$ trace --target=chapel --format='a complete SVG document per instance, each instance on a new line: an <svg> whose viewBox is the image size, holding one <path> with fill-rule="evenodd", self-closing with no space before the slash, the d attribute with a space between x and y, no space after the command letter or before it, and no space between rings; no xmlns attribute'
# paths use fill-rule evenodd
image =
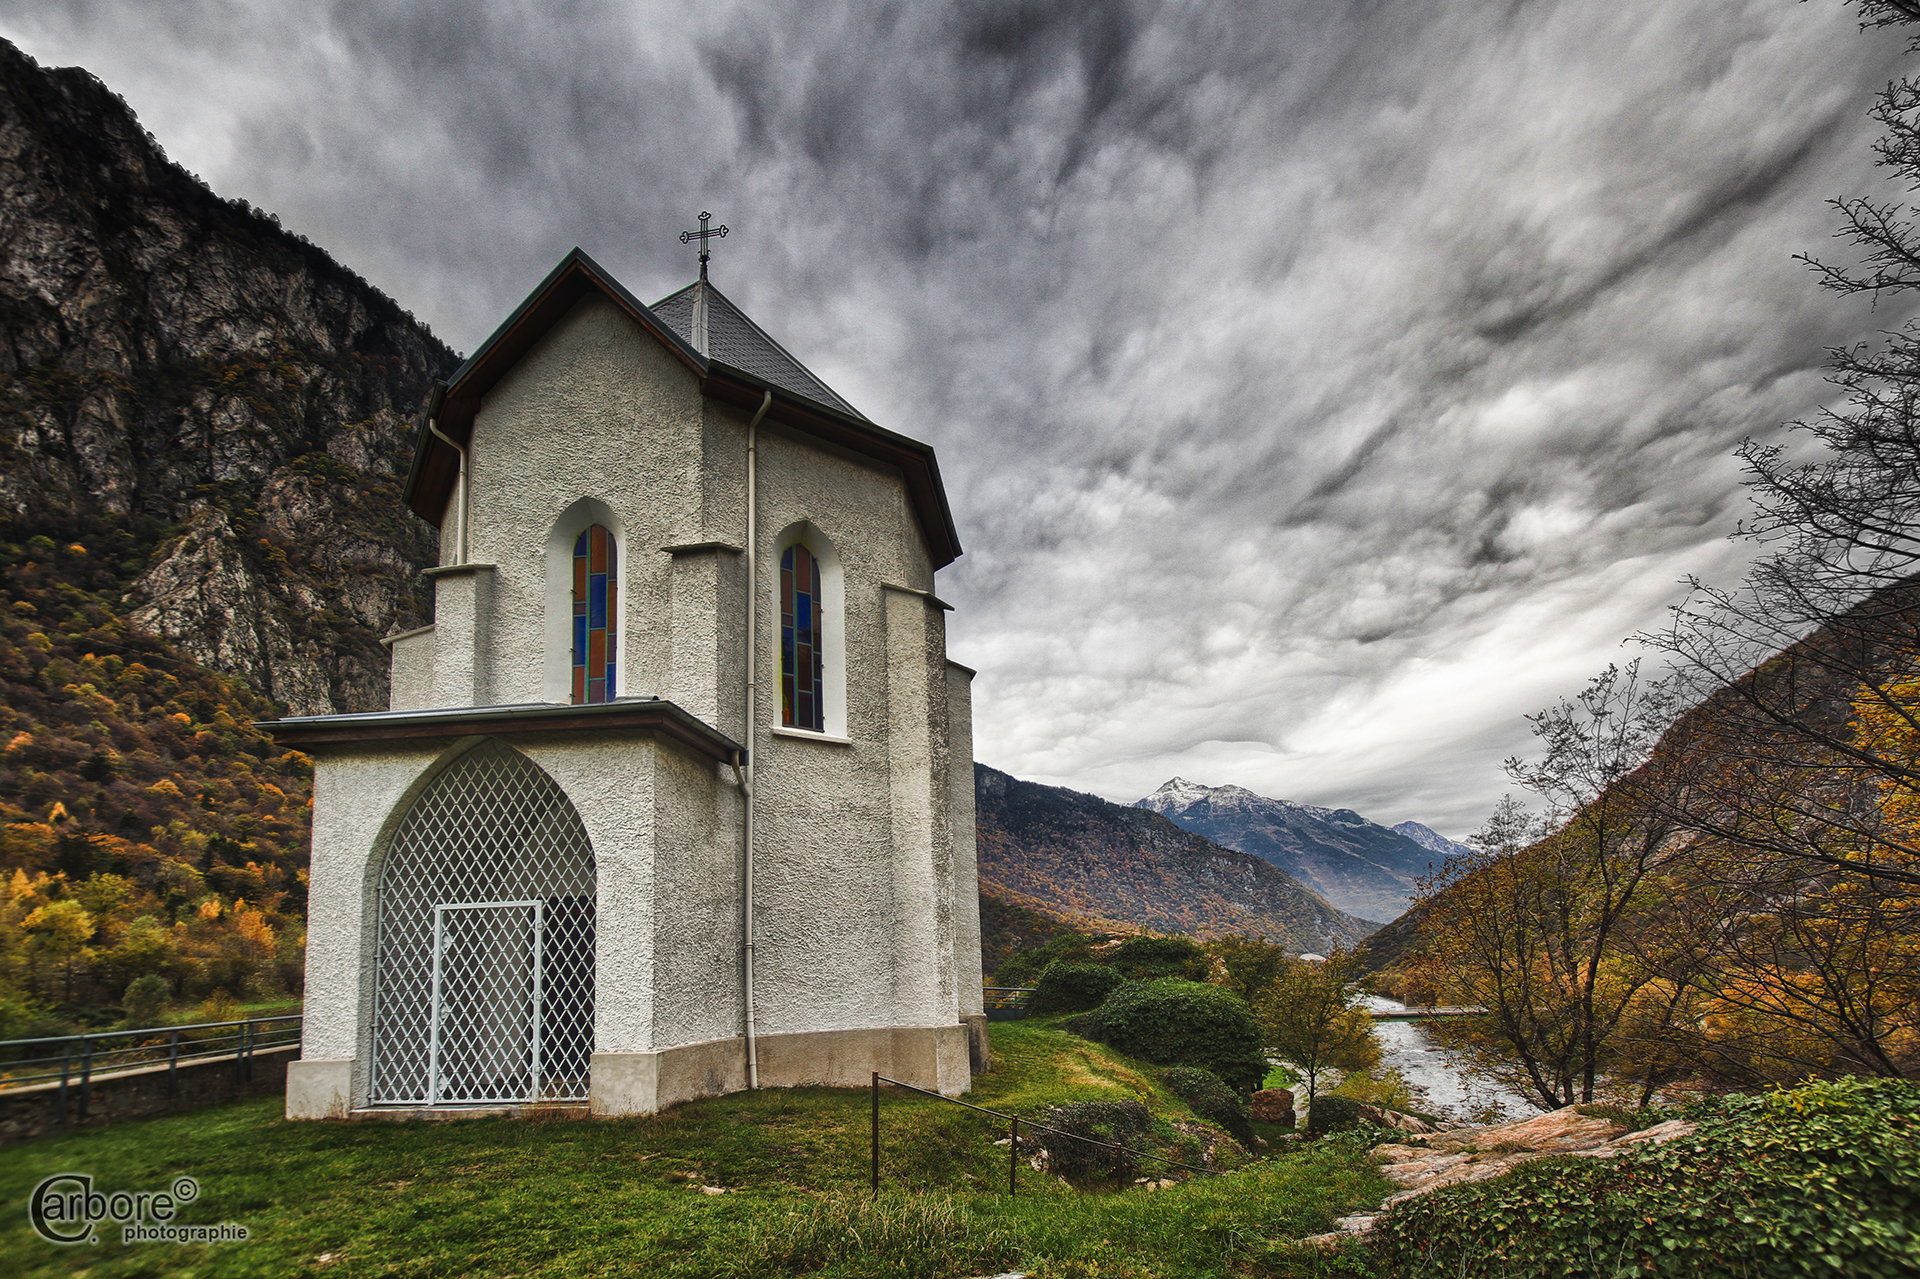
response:
<svg viewBox="0 0 1920 1279"><path fill-rule="evenodd" d="M751 320L706 277L648 307L575 248L431 398L423 414L404 503L441 533L432 625L390 638L391 700L386 712L281 719L262 726L316 761L304 1039L286 1082L289 1119L401 1110L570 1105L599 1116L642 1115L693 1098L765 1086L866 1085L872 1072L951 1096L984 1062L968 669L948 660L935 574L962 553L932 448L870 421Z"/></svg>

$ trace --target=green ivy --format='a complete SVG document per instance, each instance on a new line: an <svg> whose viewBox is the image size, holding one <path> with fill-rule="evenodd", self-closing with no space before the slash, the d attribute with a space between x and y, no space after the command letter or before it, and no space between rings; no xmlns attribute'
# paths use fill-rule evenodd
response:
<svg viewBox="0 0 1920 1279"><path fill-rule="evenodd" d="M1459 1274L1514 1276L1825 1276L1872 1279L1920 1275L1920 1083L1850 1078L1762 1094L1714 1099L1683 1112L1699 1129L1689 1138L1636 1147L1612 1159L1561 1158L1525 1165L1500 1180L1441 1190L1401 1204L1380 1221L1371 1244L1382 1276L1394 1279Z"/></svg>

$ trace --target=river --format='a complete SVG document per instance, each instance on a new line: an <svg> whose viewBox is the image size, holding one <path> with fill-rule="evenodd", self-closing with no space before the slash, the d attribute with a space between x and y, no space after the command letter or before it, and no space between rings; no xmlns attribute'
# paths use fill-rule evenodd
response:
<svg viewBox="0 0 1920 1279"><path fill-rule="evenodd" d="M1428 1035L1422 1024L1415 1021L1376 1021L1375 1029L1383 1050L1383 1068L1396 1069L1416 1093L1416 1109L1462 1122L1495 1118L1523 1118L1540 1112L1518 1093L1493 1080L1458 1069ZM1364 996L1360 1005L1379 1012L1405 1012L1406 1004L1379 996Z"/></svg>

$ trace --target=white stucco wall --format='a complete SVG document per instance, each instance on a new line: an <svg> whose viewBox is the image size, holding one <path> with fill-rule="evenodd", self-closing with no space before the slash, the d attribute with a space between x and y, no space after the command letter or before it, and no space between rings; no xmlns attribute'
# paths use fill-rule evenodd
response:
<svg viewBox="0 0 1920 1279"><path fill-rule="evenodd" d="M444 706L565 700L556 650L565 645L557 548L589 521L615 528L620 551L619 646L623 695L666 697L753 750L757 788L757 1020L764 1035L950 1026L980 1006L969 690L945 657L944 607L931 596L935 571L902 481L892 469L765 422L759 431L757 593L759 724L743 724L746 412L701 397L694 376L612 306L593 297L564 317L487 396L473 428L471 560L490 569L442 575L432 642L407 641L406 660L429 659L433 678L396 674L396 692ZM596 1052L625 1054L721 1040L741 1034L741 797L730 771L675 744L582 732L509 736L572 797L595 849L600 887ZM363 1057L371 955L372 851L400 801L441 752L427 748L326 753L317 789L310 988L320 992L308 1056ZM828 734L779 732L779 555L799 531L832 560ZM358 1031L331 1029L345 1015Z"/></svg>
<svg viewBox="0 0 1920 1279"><path fill-rule="evenodd" d="M981 964L971 697L971 687L975 672L957 662L945 662L948 702L948 773L949 837L952 842L955 983L960 1015L981 1015L984 1010L984 974Z"/></svg>
<svg viewBox="0 0 1920 1279"><path fill-rule="evenodd" d="M475 420L470 451L473 562L493 565L487 634L488 662L473 705L565 700L554 666L559 630L553 612L571 609L567 593L550 590L549 548L598 519L615 522L620 557L618 686L625 696L657 696L668 680L671 559L660 547L702 540L703 402L693 375L610 303L596 296L578 303L487 395ZM449 538L442 554L456 553ZM567 528L557 528L571 509Z"/></svg>

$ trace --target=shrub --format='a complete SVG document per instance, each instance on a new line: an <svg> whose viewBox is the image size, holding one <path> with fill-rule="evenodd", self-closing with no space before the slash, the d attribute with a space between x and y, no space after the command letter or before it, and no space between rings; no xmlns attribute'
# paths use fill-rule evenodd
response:
<svg viewBox="0 0 1920 1279"><path fill-rule="evenodd" d="M1122 981L1122 977L1111 969L1100 965L1056 963L1050 966L1040 978L1027 1005L1028 1012L1039 1015L1067 1012L1081 1012L1097 1008Z"/></svg>
<svg viewBox="0 0 1920 1279"><path fill-rule="evenodd" d="M1307 1136L1313 1137L1357 1127L1362 1121L1360 1108L1362 1104L1350 1098L1322 1092L1314 1100L1308 1114Z"/></svg>
<svg viewBox="0 0 1920 1279"><path fill-rule="evenodd" d="M131 1028L145 1028L159 1025L166 1011L171 991L169 982L158 973L149 973L133 980L126 989L123 1004L127 1025Z"/></svg>
<svg viewBox="0 0 1920 1279"><path fill-rule="evenodd" d="M1175 978L1192 981L1204 981L1211 971L1211 960L1199 944L1187 937L1134 937L1123 942L1108 959L1108 965L1126 978L1136 980Z"/></svg>
<svg viewBox="0 0 1920 1279"><path fill-rule="evenodd" d="M1212 1072L1196 1067L1175 1066L1161 1072L1161 1080L1201 1118L1218 1125L1251 1152L1255 1146L1248 1103Z"/></svg>
<svg viewBox="0 0 1920 1279"><path fill-rule="evenodd" d="M1631 1147L1612 1159L1547 1160L1521 1167L1499 1180L1435 1191L1397 1206L1380 1220L1370 1239L1381 1276L1494 1273L1519 1277L1590 1273L1598 1256L1617 1274L1781 1276L1846 1275L1853 1279L1888 1279L1920 1273L1920 1088L1910 1081L1845 1078L1762 1095L1716 1098L1688 1108L1683 1115L1700 1126L1688 1139Z"/></svg>
<svg viewBox="0 0 1920 1279"><path fill-rule="evenodd" d="M1261 1050L1261 1033L1246 1004L1224 988L1188 981L1166 980L1151 982L1128 982L1118 987L1086 1022L1094 1037L1126 1053L1160 1065L1189 1065L1208 1070L1239 1092L1249 1094L1260 1086L1268 1067Z"/></svg>
<svg viewBox="0 0 1920 1279"><path fill-rule="evenodd" d="M1071 1179L1106 1177L1132 1177L1138 1170L1136 1151L1145 1147L1143 1140L1152 1128L1152 1116L1145 1105L1137 1101L1092 1101L1049 1107L1034 1119L1073 1137L1092 1138L1092 1142L1075 1140L1057 1133L1033 1133L1034 1138L1048 1151L1048 1170ZM1118 1150L1091 1142L1111 1143L1124 1148Z"/></svg>
<svg viewBox="0 0 1920 1279"><path fill-rule="evenodd" d="M993 984L1002 987L1016 987L1032 985L1047 968L1057 963L1078 964L1093 962L1093 939L1077 932L1070 931L1054 936L1041 946L1013 952L996 967Z"/></svg>

